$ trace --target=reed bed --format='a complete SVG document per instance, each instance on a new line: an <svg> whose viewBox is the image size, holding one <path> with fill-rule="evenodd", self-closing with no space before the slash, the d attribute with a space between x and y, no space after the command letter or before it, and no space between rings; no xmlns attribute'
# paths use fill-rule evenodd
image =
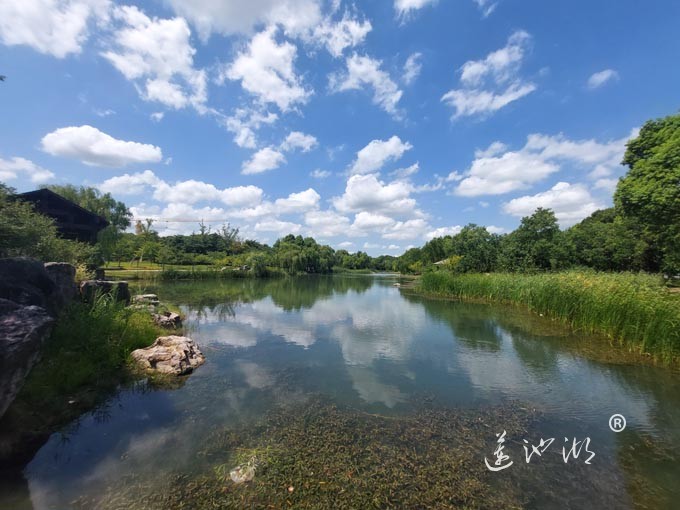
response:
<svg viewBox="0 0 680 510"><path fill-rule="evenodd" d="M443 271L424 273L417 288L420 292L466 300L478 300L523 305L533 311L564 322L577 331L604 334L616 342L642 354L651 354L667 363L676 363L680 358L680 296L671 294L659 276L628 273L602 273L591 271L573 271L554 273L528 274L506 273L478 274L454 274Z"/></svg>

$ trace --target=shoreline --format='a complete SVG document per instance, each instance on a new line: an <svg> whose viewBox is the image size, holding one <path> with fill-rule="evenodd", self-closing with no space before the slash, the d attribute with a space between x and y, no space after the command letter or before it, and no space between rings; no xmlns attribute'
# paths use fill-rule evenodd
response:
<svg viewBox="0 0 680 510"><path fill-rule="evenodd" d="M535 314L559 322L577 333L604 336L612 347L630 353L640 360L649 359L656 364L675 368L680 367L680 331L674 328L675 318L680 319L680 301L674 293L664 291L662 287L652 288L632 281L651 277L622 273L601 273L585 271L568 271L560 273L550 273L529 275L512 273L458 274L436 272L423 274L411 285L402 288L410 293L427 298L486 304L498 304L520 307ZM615 279L623 280L619 286Z"/></svg>

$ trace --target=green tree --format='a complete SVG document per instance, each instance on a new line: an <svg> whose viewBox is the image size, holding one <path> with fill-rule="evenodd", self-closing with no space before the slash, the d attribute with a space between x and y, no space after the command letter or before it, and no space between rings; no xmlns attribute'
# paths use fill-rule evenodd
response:
<svg viewBox="0 0 680 510"><path fill-rule="evenodd" d="M642 270L647 269L649 254L649 246L641 235L641 229L634 223L619 216L614 208L597 211L565 232L567 243L573 246L573 257L576 264L585 266L604 271L611 271Z"/></svg>
<svg viewBox="0 0 680 510"><path fill-rule="evenodd" d="M509 271L522 271L560 269L568 265L570 258L569 254L570 250L559 227L554 213L551 209L538 208L532 215L522 218L520 225L516 230L502 239L499 256L499 266L503 269Z"/></svg>
<svg viewBox="0 0 680 510"><path fill-rule="evenodd" d="M447 255L456 255L462 257L456 267L457 271L462 272L489 272L495 270L497 262L500 243L500 236L488 232L485 227L478 226L474 224L469 224L462 229L460 233L451 238L447 245Z"/></svg>
<svg viewBox="0 0 680 510"><path fill-rule="evenodd" d="M649 269L660 269L671 272L680 271L680 114L647 122L641 130L639 136L628 143L623 163L629 167L628 173L619 181L615 194L615 205L623 216L636 222L641 226L643 239L657 252L651 259L658 261L658 267Z"/></svg>

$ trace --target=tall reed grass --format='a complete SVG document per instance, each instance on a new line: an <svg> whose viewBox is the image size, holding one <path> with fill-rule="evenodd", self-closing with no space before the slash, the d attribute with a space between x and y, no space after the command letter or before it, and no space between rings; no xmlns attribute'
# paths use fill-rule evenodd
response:
<svg viewBox="0 0 680 510"><path fill-rule="evenodd" d="M417 287L420 292L463 299L508 303L527 306L531 310L562 321L579 331L604 334L619 343L641 353L649 353L661 358L666 362L673 363L680 360L680 296L670 294L660 277L642 274L622 273L600 273L592 271L574 271L528 275L499 273L487 274L456 274L440 271L424 274Z"/></svg>

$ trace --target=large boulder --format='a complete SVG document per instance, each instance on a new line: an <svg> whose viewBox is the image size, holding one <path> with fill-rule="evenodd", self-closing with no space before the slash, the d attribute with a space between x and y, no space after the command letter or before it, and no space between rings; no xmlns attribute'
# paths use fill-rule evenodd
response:
<svg viewBox="0 0 680 510"><path fill-rule="evenodd" d="M12 301L18 304L28 306L34 305L56 312L58 308L58 302L53 297L57 291L57 285L50 276L42 263L36 260L22 257L0 259L0 298Z"/></svg>
<svg viewBox="0 0 680 510"><path fill-rule="evenodd" d="M5 299L0 299L0 416L2 416L22 387L25 377L39 358L41 347L45 340L50 334L54 319L50 317L45 309L34 305L25 306Z"/></svg>
<svg viewBox="0 0 680 510"><path fill-rule="evenodd" d="M205 358L193 340L187 337L179 336L165 336L159 338L149 347L131 352L131 358L138 367L150 373L155 373L167 375L182 375L191 373L194 369L204 363Z"/></svg>
<svg viewBox="0 0 680 510"><path fill-rule="evenodd" d="M85 280L80 285L80 293L82 298L85 302L92 303L96 295L109 294L113 296L115 300L125 302L125 304L130 304L130 294L128 282L124 281L90 280Z"/></svg>
<svg viewBox="0 0 680 510"><path fill-rule="evenodd" d="M58 306L62 307L72 302L78 295L78 288L75 282L76 269L72 264L61 262L51 262L44 264L45 270L56 286L54 294L54 300Z"/></svg>

